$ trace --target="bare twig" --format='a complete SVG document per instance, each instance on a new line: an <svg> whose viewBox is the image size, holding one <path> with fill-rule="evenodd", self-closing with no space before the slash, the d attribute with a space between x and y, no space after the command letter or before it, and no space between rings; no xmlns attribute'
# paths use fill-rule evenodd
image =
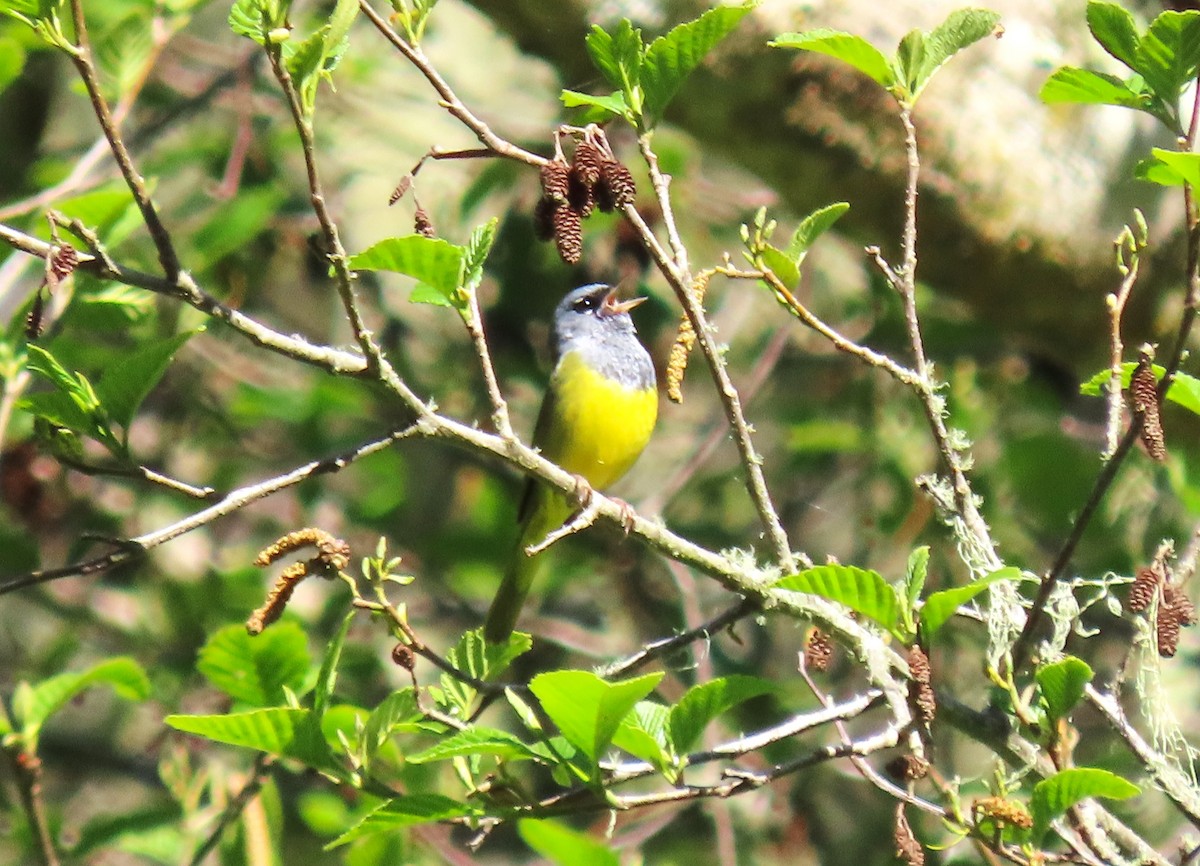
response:
<svg viewBox="0 0 1200 866"><path fill-rule="evenodd" d="M1123 345L1121 327L1124 310L1139 272L1141 241L1128 226L1114 242L1118 266L1123 276L1117 291L1107 296L1106 301L1110 323L1110 376L1107 386L1106 450L1102 456L1104 460L1110 460L1118 448L1124 401L1122 387L1122 377Z"/></svg>
<svg viewBox="0 0 1200 866"><path fill-rule="evenodd" d="M712 618L674 636L650 643L631 655L597 669L597 674L607 679L619 679L658 659L699 640L708 640L737 621L760 611L759 605L751 599L744 599Z"/></svg>
<svg viewBox="0 0 1200 866"><path fill-rule="evenodd" d="M143 178L136 169L115 122L111 111L101 91L93 62L83 9L83 0L71 0L71 9L76 35L76 46L70 55L87 91L95 113L123 176L141 213L156 249L164 273L169 280L174 280L180 275L181 267L171 239L154 206Z"/></svg>
<svg viewBox="0 0 1200 866"><path fill-rule="evenodd" d="M40 863L44 866L57 866L60 862L48 820L43 799L42 776L42 763L37 754L24 749L19 742L2 749L11 765L16 781L22 808L35 838Z"/></svg>
<svg viewBox="0 0 1200 866"><path fill-rule="evenodd" d="M215 849L224 833L243 813L258 794L274 762L273 756L261 752L256 759L248 777L237 793L227 804L219 816L216 823L202 843L196 850L189 862L189 866L200 866L211 852Z"/></svg>
<svg viewBox="0 0 1200 866"><path fill-rule="evenodd" d="M165 475L140 464L128 466L96 466L60 457L59 461L74 470L86 475L131 478L138 478L193 498L205 500L214 498L218 493L214 488L206 486L202 487Z"/></svg>
<svg viewBox="0 0 1200 866"><path fill-rule="evenodd" d="M511 423L507 404L500 389L483 327L483 321L476 288L468 291L469 304L465 320L466 326L473 343L481 368L492 409L492 420L498 434L505 440L511 440L515 438Z"/></svg>

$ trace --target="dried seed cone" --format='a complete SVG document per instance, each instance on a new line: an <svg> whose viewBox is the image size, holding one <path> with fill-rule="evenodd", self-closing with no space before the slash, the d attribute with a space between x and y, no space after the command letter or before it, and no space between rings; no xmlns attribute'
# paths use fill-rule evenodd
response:
<svg viewBox="0 0 1200 866"><path fill-rule="evenodd" d="M554 214L559 205L546 198L541 198L535 207L533 215L533 224L535 235L539 240L548 241L554 238L555 232Z"/></svg>
<svg viewBox="0 0 1200 866"><path fill-rule="evenodd" d="M601 176L596 188L596 196L602 210L610 210L634 203L636 193L636 185L631 172L622 164L614 160L606 160L601 167ZM608 209L604 207L606 200L612 204Z"/></svg>
<svg viewBox="0 0 1200 866"><path fill-rule="evenodd" d="M1141 612L1148 609L1154 597L1160 582L1159 575L1153 567L1142 567L1138 572L1129 592L1128 599L1128 607L1135 612Z"/></svg>
<svg viewBox="0 0 1200 866"><path fill-rule="evenodd" d="M570 207L560 205L555 210L553 216L554 235L558 252L565 263L575 265L581 260L583 246L581 218L579 213Z"/></svg>
<svg viewBox="0 0 1200 866"><path fill-rule="evenodd" d="M590 215L596 205L595 188L585 183L577 174L573 172L570 179L568 194L568 203L571 209L575 210L581 217L585 218Z"/></svg>
<svg viewBox="0 0 1200 866"><path fill-rule="evenodd" d="M1158 610L1156 625L1157 650L1161 657L1170 658L1177 653L1181 622L1178 613L1173 609L1162 603Z"/></svg>
<svg viewBox="0 0 1200 866"><path fill-rule="evenodd" d="M74 271L78 263L77 251L69 243L52 247L49 264L49 271L56 282L63 279Z"/></svg>
<svg viewBox="0 0 1200 866"><path fill-rule="evenodd" d="M834 647L830 637L819 629L813 627L807 638L805 650L805 659L808 666L818 671L823 671L827 670L832 657Z"/></svg>
<svg viewBox="0 0 1200 866"><path fill-rule="evenodd" d="M565 203L568 199L571 168L564 162L555 160L545 163L540 170L541 188L546 199L554 203Z"/></svg>
<svg viewBox="0 0 1200 866"><path fill-rule="evenodd" d="M920 646L914 645L908 651L907 659L913 684L910 688L910 702L918 717L927 725L933 721L936 713L936 700L931 684L931 666L927 655Z"/></svg>
<svg viewBox="0 0 1200 866"><path fill-rule="evenodd" d="M931 764L925 757L911 753L907 753L896 757L889 761L885 768L892 778L905 782L915 781L925 777L928 773Z"/></svg>
<svg viewBox="0 0 1200 866"><path fill-rule="evenodd" d="M417 234L429 238L435 237L435 230L428 213L423 207L419 206L415 209L414 218L414 229Z"/></svg>
<svg viewBox="0 0 1200 866"><path fill-rule="evenodd" d="M1130 392L1133 404L1134 412L1142 417L1141 441L1151 457L1160 462L1166 460L1167 452L1159 412L1159 404L1157 392L1157 382L1148 357L1143 355L1133 373L1130 382Z"/></svg>
<svg viewBox="0 0 1200 866"><path fill-rule="evenodd" d="M607 159L598 146L591 141L583 140L577 146L574 154L572 169L578 178L589 188L594 187L601 175L602 165Z"/></svg>
<svg viewBox="0 0 1200 866"><path fill-rule="evenodd" d="M905 814L903 804L897 804L894 826L894 839L896 854L907 866L922 866L925 862L924 850L915 836Z"/></svg>
<svg viewBox="0 0 1200 866"><path fill-rule="evenodd" d="M1163 605L1171 609L1175 614L1181 626L1188 627L1195 624L1197 620L1195 608L1190 599L1182 588L1176 584L1168 583L1163 587Z"/></svg>

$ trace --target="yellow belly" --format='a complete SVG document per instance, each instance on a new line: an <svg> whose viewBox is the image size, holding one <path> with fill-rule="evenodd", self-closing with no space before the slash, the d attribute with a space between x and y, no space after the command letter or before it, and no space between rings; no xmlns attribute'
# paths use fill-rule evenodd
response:
<svg viewBox="0 0 1200 866"><path fill-rule="evenodd" d="M624 475L637 459L649 440L656 421L657 411L657 392L653 387L642 390L630 388L606 378L585 365L575 353L565 355L556 368L551 385L554 396L553 414L544 431L545 441L539 443L545 456L571 472L583 476L596 490L605 488Z"/></svg>

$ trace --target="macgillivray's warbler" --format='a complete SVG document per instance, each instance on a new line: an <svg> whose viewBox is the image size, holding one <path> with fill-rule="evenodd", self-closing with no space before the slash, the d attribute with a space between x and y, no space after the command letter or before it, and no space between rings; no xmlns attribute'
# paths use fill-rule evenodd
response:
<svg viewBox="0 0 1200 866"><path fill-rule="evenodd" d="M555 310L553 324L555 366L535 427L533 443L544 457L585 480L592 489L604 489L625 474L646 447L657 418L657 394L655 373L649 354L638 339L629 311L646 298L618 301L616 289L601 283L580 287L567 294ZM528 478L517 515L521 526L515 553L487 615L483 634L489 642L504 642L512 632L543 556L526 556L525 547L536 544L571 517L572 508L564 494Z"/></svg>

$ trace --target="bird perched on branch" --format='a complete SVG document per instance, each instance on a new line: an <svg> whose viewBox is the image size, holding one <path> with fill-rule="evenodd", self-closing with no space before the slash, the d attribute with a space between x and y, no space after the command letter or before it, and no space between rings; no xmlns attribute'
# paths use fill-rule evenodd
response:
<svg viewBox="0 0 1200 866"><path fill-rule="evenodd" d="M626 473L639 456L650 438L657 416L656 378L650 356L639 340L629 312L646 298L618 301L616 289L600 283L579 287L566 295L555 310L553 325L555 365L535 428L533 443L547 459L585 480L584 497L593 489L604 489ZM502 642L510 636L543 556L526 556L525 548L539 543L571 516L573 508L563 493L528 478L518 514L521 527L515 553L486 618L484 633L488 642Z"/></svg>

